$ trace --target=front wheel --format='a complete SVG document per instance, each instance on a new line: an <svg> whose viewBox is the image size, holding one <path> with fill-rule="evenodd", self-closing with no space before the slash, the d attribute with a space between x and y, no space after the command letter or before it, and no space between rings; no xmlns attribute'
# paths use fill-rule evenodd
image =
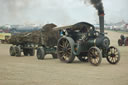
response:
<svg viewBox="0 0 128 85"><path fill-rule="evenodd" d="M116 47L112 46L110 48L109 46L107 53L107 58L106 56L107 61L111 64L117 64L120 60L120 52L119 51Z"/></svg>
<svg viewBox="0 0 128 85"><path fill-rule="evenodd" d="M39 60L43 60L45 56L45 52L43 47L39 47L38 49L37 47L37 57Z"/></svg>
<svg viewBox="0 0 128 85"><path fill-rule="evenodd" d="M95 47L91 47L88 52L88 59L91 64L95 66L101 65L100 64L102 60L102 54L99 48Z"/></svg>

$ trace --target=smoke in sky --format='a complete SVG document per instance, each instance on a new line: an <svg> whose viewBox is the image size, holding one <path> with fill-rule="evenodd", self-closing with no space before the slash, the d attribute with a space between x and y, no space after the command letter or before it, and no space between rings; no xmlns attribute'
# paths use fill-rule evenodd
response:
<svg viewBox="0 0 128 85"><path fill-rule="evenodd" d="M55 22L55 23L64 24L70 23L73 19L71 19L66 10L63 6L63 1L57 0L0 0L0 24L22 24L26 23L28 24L32 23L41 24Z"/></svg>
<svg viewBox="0 0 128 85"><path fill-rule="evenodd" d="M103 14L104 14L104 9L103 5L102 0L83 0L86 6L87 1L88 2L90 2L96 9L98 11L98 15Z"/></svg>
<svg viewBox="0 0 128 85"><path fill-rule="evenodd" d="M118 22L122 20L124 20L128 21L128 10L127 12L128 7L127 2L128 4L128 0L89 0L0 0L0 25L7 24L40 24L53 23L62 25L73 24L82 21L84 21L92 23L96 23L98 19L97 12L98 14L104 12L103 10L105 10L105 22L110 23L110 22L113 23ZM102 9L102 11L100 10L99 12L98 8ZM89 5L88 3L89 1ZM103 6L104 4L104 8Z"/></svg>

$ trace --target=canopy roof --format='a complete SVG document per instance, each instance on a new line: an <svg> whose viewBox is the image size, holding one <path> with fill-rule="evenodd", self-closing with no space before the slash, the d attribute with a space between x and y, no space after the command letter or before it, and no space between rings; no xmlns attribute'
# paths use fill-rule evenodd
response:
<svg viewBox="0 0 128 85"><path fill-rule="evenodd" d="M94 26L92 24L85 22L81 22L77 23L73 25L65 26L52 28L55 30L62 30L66 29L67 31L67 29L76 30L80 30L84 28L84 29L88 29L92 28L94 31Z"/></svg>

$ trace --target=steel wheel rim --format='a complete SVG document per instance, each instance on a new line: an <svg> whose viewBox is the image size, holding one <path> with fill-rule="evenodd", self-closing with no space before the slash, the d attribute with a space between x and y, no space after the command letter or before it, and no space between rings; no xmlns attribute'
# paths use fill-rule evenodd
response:
<svg viewBox="0 0 128 85"><path fill-rule="evenodd" d="M66 61L68 61L69 60L71 55L72 55L71 48L69 41L66 39L62 39L58 45L58 54L60 58Z"/></svg>

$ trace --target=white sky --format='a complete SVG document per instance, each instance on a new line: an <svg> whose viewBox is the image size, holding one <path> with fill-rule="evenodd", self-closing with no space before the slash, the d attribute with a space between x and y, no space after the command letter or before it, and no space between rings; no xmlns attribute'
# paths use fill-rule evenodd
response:
<svg viewBox="0 0 128 85"><path fill-rule="evenodd" d="M86 4L84 4L82 0L0 0L0 25L3 24L22 24L26 23L31 24L37 24L54 23L60 25L64 25L73 24L81 21L85 21L93 24L98 23L98 17L97 12L93 6L88 3ZM128 0L103 0L103 2L105 13L105 22L108 23L113 23L118 22L122 20L124 20L128 22Z"/></svg>

